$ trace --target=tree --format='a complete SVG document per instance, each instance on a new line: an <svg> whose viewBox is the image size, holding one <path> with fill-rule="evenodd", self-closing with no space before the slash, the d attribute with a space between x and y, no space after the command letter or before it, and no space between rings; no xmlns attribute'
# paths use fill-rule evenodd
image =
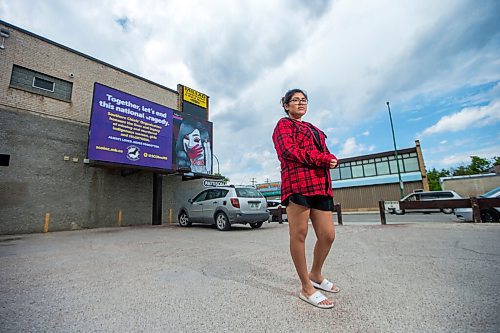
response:
<svg viewBox="0 0 500 333"><path fill-rule="evenodd" d="M476 156L470 156L471 160L470 164L466 165L461 165L455 168L450 168L449 170L443 169L440 171L438 171L434 168L427 172L427 177L430 191L442 190L439 180L440 177L457 176L461 176L479 174L483 173L488 172L491 167L496 165L500 165L500 157L494 156L491 162L487 159Z"/></svg>
<svg viewBox="0 0 500 333"><path fill-rule="evenodd" d="M487 172L490 168L491 164L487 159L481 158L477 156L471 156L471 162L467 168L469 173L468 174L470 175L475 174L479 174Z"/></svg>
<svg viewBox="0 0 500 333"><path fill-rule="evenodd" d="M452 169L452 175L455 176L461 176L468 175L470 174L468 168L468 166L462 165L454 169Z"/></svg>
<svg viewBox="0 0 500 333"><path fill-rule="evenodd" d="M432 191L437 191L442 190L439 180L440 177L445 177L450 176L450 171L445 169L443 169L439 171L434 168L432 170L428 171L427 172L427 178L429 186L429 190Z"/></svg>

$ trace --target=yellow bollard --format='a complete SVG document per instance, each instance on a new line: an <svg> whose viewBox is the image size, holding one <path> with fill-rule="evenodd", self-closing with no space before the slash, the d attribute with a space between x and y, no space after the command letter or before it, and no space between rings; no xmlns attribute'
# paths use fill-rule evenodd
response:
<svg viewBox="0 0 500 333"><path fill-rule="evenodd" d="M44 227L43 232L46 233L48 232L49 228L50 217L50 213L46 213L45 216L44 223Z"/></svg>
<svg viewBox="0 0 500 333"><path fill-rule="evenodd" d="M122 210L119 210L118 215L118 225L121 226L122 224Z"/></svg>
<svg viewBox="0 0 500 333"><path fill-rule="evenodd" d="M171 225L173 222L173 218L172 220L173 211L171 207L169 210L169 221Z"/></svg>

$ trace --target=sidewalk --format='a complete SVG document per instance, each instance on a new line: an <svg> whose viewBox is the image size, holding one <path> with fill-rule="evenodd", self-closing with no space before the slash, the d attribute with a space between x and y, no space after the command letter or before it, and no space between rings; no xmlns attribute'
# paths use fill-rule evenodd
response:
<svg viewBox="0 0 500 333"><path fill-rule="evenodd" d="M288 224L269 223L256 230L240 226L226 233L204 226L181 228L174 225L113 228L26 235L0 236L0 327L2 332L347 332L500 332L500 224L417 223L386 225L352 225L336 226L337 237L323 273L343 290L334 297L337 306L331 310L321 310L308 305L297 297L299 285L288 251ZM308 262L311 258L314 236L311 228L307 244Z"/></svg>

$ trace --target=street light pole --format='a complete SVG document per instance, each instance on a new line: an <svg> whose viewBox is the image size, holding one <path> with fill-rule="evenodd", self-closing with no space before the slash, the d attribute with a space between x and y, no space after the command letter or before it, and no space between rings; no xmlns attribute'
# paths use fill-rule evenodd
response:
<svg viewBox="0 0 500 333"><path fill-rule="evenodd" d="M389 114L391 127L393 140L395 155L397 167L398 179L399 179L400 195L401 199L404 195L404 191L403 182L401 176L399 161L397 149L396 144L395 136L392 118L389 102L388 100L387 102L386 102Z"/></svg>
<svg viewBox="0 0 500 333"><path fill-rule="evenodd" d="M218 169L217 174L221 175L220 174L219 163L219 161L216 155L214 154L211 155L216 159L217 163L217 171Z"/></svg>

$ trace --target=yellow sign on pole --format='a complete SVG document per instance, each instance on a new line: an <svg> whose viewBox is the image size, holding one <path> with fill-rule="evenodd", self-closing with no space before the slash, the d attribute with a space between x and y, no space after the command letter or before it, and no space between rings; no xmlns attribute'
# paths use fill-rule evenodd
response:
<svg viewBox="0 0 500 333"><path fill-rule="evenodd" d="M208 104L208 96L202 93L188 87L184 86L183 91L183 99L188 102L195 104L206 109Z"/></svg>

